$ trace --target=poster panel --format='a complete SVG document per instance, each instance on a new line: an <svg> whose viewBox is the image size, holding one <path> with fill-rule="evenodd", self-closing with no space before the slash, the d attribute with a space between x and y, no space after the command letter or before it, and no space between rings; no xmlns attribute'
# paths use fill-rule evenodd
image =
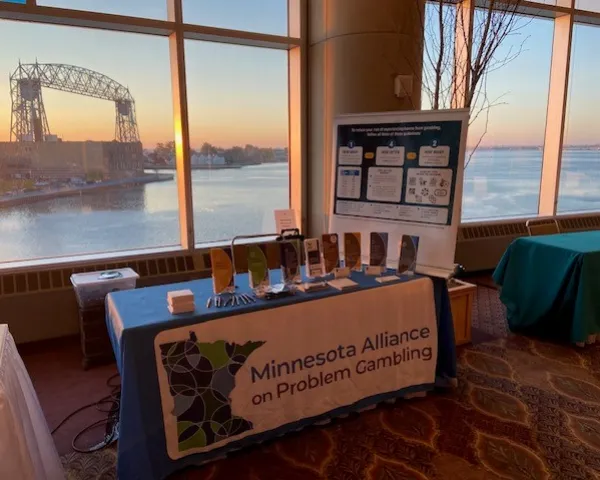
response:
<svg viewBox="0 0 600 480"><path fill-rule="evenodd" d="M417 270L438 270L445 272L453 271L457 232L460 221L466 136L469 116L467 110L393 112L377 114L342 115L334 121L333 144L332 199L330 207L330 232L341 234L350 231L361 231L363 240L373 231L388 231L390 235L389 267L398 261L398 243L403 235L420 236L420 246ZM363 253L368 251L367 245L363 245Z"/></svg>

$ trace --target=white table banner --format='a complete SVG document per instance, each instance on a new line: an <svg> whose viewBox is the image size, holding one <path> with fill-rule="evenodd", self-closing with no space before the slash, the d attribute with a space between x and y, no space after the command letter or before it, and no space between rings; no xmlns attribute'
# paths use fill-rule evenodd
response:
<svg viewBox="0 0 600 480"><path fill-rule="evenodd" d="M173 459L212 450L248 436L263 433L294 422L321 415L370 397L416 386L432 384L435 380L438 338L432 280L423 278L411 281L273 308L163 331L155 337L155 350L168 455Z"/></svg>

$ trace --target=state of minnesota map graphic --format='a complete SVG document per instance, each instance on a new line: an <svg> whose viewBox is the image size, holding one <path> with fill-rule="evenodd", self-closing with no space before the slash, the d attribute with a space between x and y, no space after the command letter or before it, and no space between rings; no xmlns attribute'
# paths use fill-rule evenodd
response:
<svg viewBox="0 0 600 480"><path fill-rule="evenodd" d="M178 447L180 452L195 448L202 448L252 429L252 423L241 417L232 415L229 396L235 386L235 375L246 361L249 355L265 343L249 341L242 345L220 341L209 343L199 342L192 331L189 340L160 344L162 364L167 374L170 392L174 402L173 414L177 420Z"/></svg>

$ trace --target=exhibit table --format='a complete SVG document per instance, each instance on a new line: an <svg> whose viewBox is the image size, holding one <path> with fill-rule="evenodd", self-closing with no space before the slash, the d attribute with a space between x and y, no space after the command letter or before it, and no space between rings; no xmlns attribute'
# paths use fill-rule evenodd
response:
<svg viewBox="0 0 600 480"><path fill-rule="evenodd" d="M36 394L26 369L18 353L13 339L8 330L7 325L0 325L0 479L36 480L53 480L64 479L63 469Z"/></svg>
<svg viewBox="0 0 600 480"><path fill-rule="evenodd" d="M580 344L594 341L596 335L600 333L600 231L518 238L508 248L493 275L495 282L502 287L500 298L507 308L508 325L512 331L545 336Z"/></svg>
<svg viewBox="0 0 600 480"><path fill-rule="evenodd" d="M112 293L107 296L107 324L121 376L120 438L118 448L118 474L121 479L141 479L162 478L181 468L206 462L222 456L227 452L387 400L429 390L435 386L452 384L456 375L456 357L452 319L445 281L417 276L400 278L384 285L361 273L353 273L351 278L359 284L353 290L340 292L334 288L249 304L206 309L206 301L212 294L211 279ZM194 294L197 308L194 313L171 316L167 309L167 291L190 289ZM249 292L247 275L237 275L238 293ZM271 282L278 282L279 270L271 273Z"/></svg>

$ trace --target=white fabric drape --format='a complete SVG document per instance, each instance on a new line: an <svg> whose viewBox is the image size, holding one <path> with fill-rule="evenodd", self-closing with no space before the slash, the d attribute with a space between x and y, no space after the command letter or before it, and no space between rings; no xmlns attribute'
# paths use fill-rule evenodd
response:
<svg viewBox="0 0 600 480"><path fill-rule="evenodd" d="M56 480L65 478L59 457L37 397L29 376L6 325L0 325L0 479L31 480Z"/></svg>

